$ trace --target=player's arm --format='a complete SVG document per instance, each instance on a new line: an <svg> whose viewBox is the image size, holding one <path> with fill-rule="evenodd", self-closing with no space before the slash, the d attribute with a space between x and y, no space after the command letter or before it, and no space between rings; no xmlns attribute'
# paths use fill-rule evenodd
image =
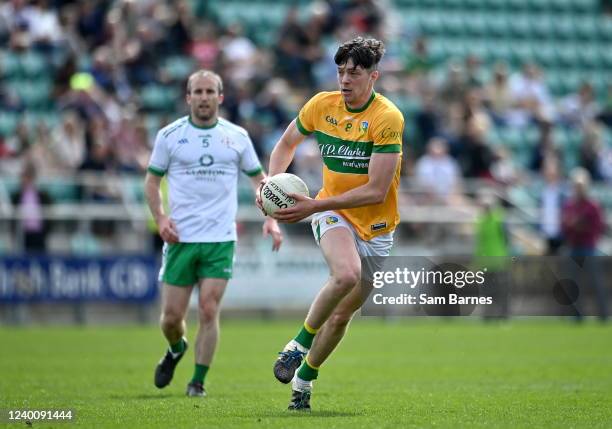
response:
<svg viewBox="0 0 612 429"><path fill-rule="evenodd" d="M373 153L371 157L368 172L368 182L361 186L352 189L342 194L321 200L316 200L316 204L317 212L331 210L352 208L365 206L379 204L385 201L397 168L400 157L400 153Z"/></svg>
<svg viewBox="0 0 612 429"><path fill-rule="evenodd" d="M165 214L162 201L160 185L162 177L158 175L147 172L145 179L145 195L149 208L158 227L160 236L165 242L172 243L178 242L179 238L176 226L172 220Z"/></svg>
<svg viewBox="0 0 612 429"><path fill-rule="evenodd" d="M304 140L305 135L298 129L295 118L289 125L275 146L270 156L269 169L269 175L272 176L286 171L293 159L297 146Z"/></svg>
<svg viewBox="0 0 612 429"><path fill-rule="evenodd" d="M283 240L283 236L279 226L276 219L267 216L265 220L262 228L262 232L264 237L271 235L273 240L273 245L272 250L277 251L279 250ZM261 184L266 177L265 173L262 171L256 175L249 177L251 186L257 197L259 197L259 193L261 188Z"/></svg>
<svg viewBox="0 0 612 429"><path fill-rule="evenodd" d="M296 118L289 125L275 146L270 156L269 169L269 175L271 176L285 172L292 161L297 147L304 139L305 135L300 132L296 123ZM259 183L255 192L256 194L256 205L263 213L267 215L262 207L260 195L261 190L264 184L265 176Z"/></svg>
<svg viewBox="0 0 612 429"><path fill-rule="evenodd" d="M280 210L275 213L274 217L283 222L296 222L314 213L330 210L346 209L371 205L379 204L385 201L396 171L400 156L400 153L373 153L371 157L368 172L368 183L350 190L342 194L324 199L316 200L299 195L291 194L297 201L296 205L290 208Z"/></svg>

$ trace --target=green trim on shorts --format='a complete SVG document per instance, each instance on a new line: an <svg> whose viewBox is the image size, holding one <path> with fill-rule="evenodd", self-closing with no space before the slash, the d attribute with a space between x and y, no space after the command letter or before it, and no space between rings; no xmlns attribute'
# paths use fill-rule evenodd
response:
<svg viewBox="0 0 612 429"><path fill-rule="evenodd" d="M234 240L227 242L205 243L179 243L169 244L163 263L163 270L162 281L167 284L175 286L193 286L199 279L206 278L213 278L230 279L232 275L235 244Z"/></svg>

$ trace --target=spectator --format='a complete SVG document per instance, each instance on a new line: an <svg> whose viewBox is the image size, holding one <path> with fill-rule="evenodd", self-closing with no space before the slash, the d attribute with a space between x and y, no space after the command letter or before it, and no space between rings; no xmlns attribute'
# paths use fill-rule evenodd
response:
<svg viewBox="0 0 612 429"><path fill-rule="evenodd" d="M296 85L303 87L313 86L315 82L313 72L313 63L322 56L319 46L312 44L316 37L311 35L301 24L298 19L298 11L296 7L291 7L288 12L284 23L279 32L278 41L276 51L278 68L281 75L289 79Z"/></svg>
<svg viewBox="0 0 612 429"><path fill-rule="evenodd" d="M563 231L570 249L571 256L595 256L597 244L604 231L604 219L602 210L597 202L589 197L590 177L588 171L583 168L578 167L571 172L571 181L573 189L573 193L571 199L567 202L563 208L562 221Z"/></svg>
<svg viewBox="0 0 612 429"><path fill-rule="evenodd" d="M69 174L75 171L81 165L84 160L85 154L85 134L83 124L76 112L72 111L68 111L63 114L62 119L60 124L51 131L51 146L53 151L62 162L61 167L65 174Z"/></svg>
<svg viewBox="0 0 612 429"><path fill-rule="evenodd" d="M541 172L544 164L544 161L550 158L555 160L563 166L563 154L556 145L554 139L554 127L552 122L548 121L538 121L539 135L538 140L533 150L529 166L532 171L537 172Z"/></svg>
<svg viewBox="0 0 612 429"><path fill-rule="evenodd" d="M569 247L570 255L578 266L588 267L588 279L577 279L579 284L588 286L594 290L601 320L605 321L608 315L606 291L599 274L598 260L591 258L597 255L597 244L605 229L604 214L598 203L589 196L590 178L588 171L579 167L572 171L570 176L573 189L573 195L563 208L562 219L563 232ZM575 307L577 317L579 321L582 316L581 310Z"/></svg>
<svg viewBox="0 0 612 429"><path fill-rule="evenodd" d="M471 178L492 179L491 168L494 159L494 155L490 147L486 138L484 124L479 122L476 116L465 119L464 131L459 141L457 149L457 153L458 159L465 177Z"/></svg>
<svg viewBox="0 0 612 429"><path fill-rule="evenodd" d="M550 119L552 106L550 94L544 82L541 70L534 64L528 63L523 66L522 72L511 77L510 84L510 92L515 109L510 120L512 126L522 127L526 126L535 120Z"/></svg>
<svg viewBox="0 0 612 429"><path fill-rule="evenodd" d="M429 55L427 41L424 37L417 37L413 43L412 51L406 58L404 64L404 71L408 74L414 76L419 76L426 75L430 72L434 65Z"/></svg>
<svg viewBox="0 0 612 429"><path fill-rule="evenodd" d="M465 59L465 73L466 83L469 88L482 88L484 85L484 79L482 73L481 67L482 63L480 59L476 55L470 54Z"/></svg>
<svg viewBox="0 0 612 429"><path fill-rule="evenodd" d="M588 171L591 178L595 181L600 181L604 180L604 170L606 167L602 165L602 161L605 161L604 151L605 150L601 127L595 123L592 122L585 125L582 144L580 148L580 166L584 168Z"/></svg>
<svg viewBox="0 0 612 429"><path fill-rule="evenodd" d="M39 253L44 253L46 250L46 242L48 231L48 225L45 218L44 210L51 204L51 200L47 193L39 189L36 182L36 168L31 164L25 164L21 173L19 190L12 196L12 202L18 217L18 230L22 235L23 251L28 253L32 252Z"/></svg>
<svg viewBox="0 0 612 429"><path fill-rule="evenodd" d="M231 82L238 83L247 81L253 78L256 73L256 68L255 70L257 50L254 44L248 38L244 36L242 26L238 24L232 24L227 30L226 34L221 40L222 51L225 62L225 72Z"/></svg>
<svg viewBox="0 0 612 429"><path fill-rule="evenodd" d="M543 165L543 176L545 181L540 198L540 228L546 241L546 255L557 255L563 242L563 237L561 225L561 219L562 209L567 199L567 193L562 180L559 163L555 158L548 158Z"/></svg>
<svg viewBox="0 0 612 429"><path fill-rule="evenodd" d="M571 95L562 100L560 107L560 120L562 124L574 127L584 126L589 123L595 120L599 112L599 108L592 85L588 82L583 82L580 87L577 93Z"/></svg>
<svg viewBox="0 0 612 429"><path fill-rule="evenodd" d="M488 108L491 117L496 126L506 126L508 123L508 116L512 106L512 101L509 84L507 64L503 63L497 63L494 67L494 71L493 78L486 87L484 94L485 102Z"/></svg>
<svg viewBox="0 0 612 429"><path fill-rule="evenodd" d="M427 153L417 161L415 169L415 177L416 181L419 186L419 191L423 192L426 201L430 204L438 204L447 205L451 204L457 199L461 192L461 174L460 169L457 163L448 153L448 146L446 140L439 138L432 138L427 145Z"/></svg>

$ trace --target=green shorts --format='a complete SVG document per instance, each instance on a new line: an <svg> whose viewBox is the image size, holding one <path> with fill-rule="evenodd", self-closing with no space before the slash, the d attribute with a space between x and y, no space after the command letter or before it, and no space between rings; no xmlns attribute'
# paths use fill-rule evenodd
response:
<svg viewBox="0 0 612 429"><path fill-rule="evenodd" d="M232 275L235 241L207 243L182 243L164 244L162 263L159 275L159 280L167 284L178 286L192 286L201 278L215 278L230 279Z"/></svg>

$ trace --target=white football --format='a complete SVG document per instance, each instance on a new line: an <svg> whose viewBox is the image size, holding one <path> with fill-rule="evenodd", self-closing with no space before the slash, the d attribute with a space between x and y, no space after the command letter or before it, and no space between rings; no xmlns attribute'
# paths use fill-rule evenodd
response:
<svg viewBox="0 0 612 429"><path fill-rule="evenodd" d="M270 215L281 209L291 207L295 205L295 200L287 194L300 194L305 196L309 196L309 191L307 185L296 175L288 173L282 173L269 177L262 188L260 196L262 202L262 206L265 212Z"/></svg>

